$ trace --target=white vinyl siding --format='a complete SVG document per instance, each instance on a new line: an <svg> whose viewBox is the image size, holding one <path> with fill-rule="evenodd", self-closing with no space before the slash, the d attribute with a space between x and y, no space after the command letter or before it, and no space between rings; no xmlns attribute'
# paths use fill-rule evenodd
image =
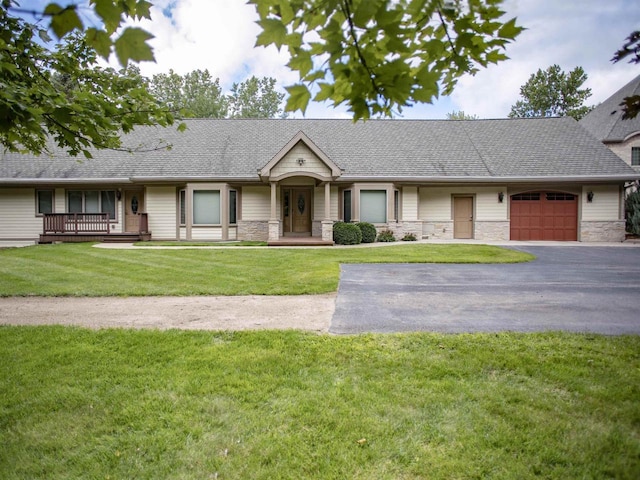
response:
<svg viewBox="0 0 640 480"><path fill-rule="evenodd" d="M41 216L36 216L35 195L35 189L31 188L8 188L6 189L0 189L0 233L0 239L28 239L35 240L42 233L43 221Z"/></svg>
<svg viewBox="0 0 640 480"><path fill-rule="evenodd" d="M404 187L402 190L401 200L402 198L402 206L401 210L402 214L402 219L397 219L399 220L414 221L418 219L418 191L417 187Z"/></svg>
<svg viewBox="0 0 640 480"><path fill-rule="evenodd" d="M192 230L192 236L191 240L196 241L213 241L222 240L222 227L199 227Z"/></svg>
<svg viewBox="0 0 640 480"><path fill-rule="evenodd" d="M331 173L330 169L304 144L300 142L290 150L271 170L271 176L276 177L289 173L296 172L306 172L315 173L324 176L329 176ZM303 161L301 166L299 162L300 158Z"/></svg>
<svg viewBox="0 0 640 480"><path fill-rule="evenodd" d="M261 187L243 187L241 196L242 206L241 210L242 214L242 220L252 221L257 220L268 220L270 216L270 187Z"/></svg>
<svg viewBox="0 0 640 480"><path fill-rule="evenodd" d="M506 186L498 186L496 187L459 187L439 188L423 187L419 189L419 216L420 220L439 221L447 221L452 220L452 195L475 195L475 221L507 221L508 203L508 195ZM501 191L504 195L503 202L499 202L498 196Z"/></svg>
<svg viewBox="0 0 640 480"><path fill-rule="evenodd" d="M387 194L386 190L360 190L360 222L379 223L387 223Z"/></svg>
<svg viewBox="0 0 640 480"><path fill-rule="evenodd" d="M620 190L618 186L583 186L582 204L581 208L582 212L582 220L589 221L611 221L621 219L621 205ZM587 192L593 192L593 202L587 202Z"/></svg>
<svg viewBox="0 0 640 480"><path fill-rule="evenodd" d="M163 240L171 240L176 238L176 217L177 213L176 198L176 191L175 187L166 187L147 187L145 199L146 211L148 215L149 229L152 233L154 239Z"/></svg>

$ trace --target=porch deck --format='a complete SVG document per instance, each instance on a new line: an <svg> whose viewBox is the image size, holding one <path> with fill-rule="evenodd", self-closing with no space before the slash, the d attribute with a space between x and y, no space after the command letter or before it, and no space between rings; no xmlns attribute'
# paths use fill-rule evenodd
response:
<svg viewBox="0 0 640 480"><path fill-rule="evenodd" d="M59 213L43 214L43 232L39 237L39 243L70 242L124 242L147 241L151 239L151 234L148 230L148 219L146 213L140 214L140 227L138 232L128 232L124 233L112 232L109 215L105 213Z"/></svg>
<svg viewBox="0 0 640 480"><path fill-rule="evenodd" d="M271 247L284 247L307 246L333 246L335 242L323 240L321 237L281 237L280 239L272 241L268 241L267 245Z"/></svg>
<svg viewBox="0 0 640 480"><path fill-rule="evenodd" d="M43 244L61 242L69 243L90 242L97 242L114 243L119 242L124 243L128 243L140 241L151 241L151 232L146 233L73 233L48 233L40 234L38 243Z"/></svg>

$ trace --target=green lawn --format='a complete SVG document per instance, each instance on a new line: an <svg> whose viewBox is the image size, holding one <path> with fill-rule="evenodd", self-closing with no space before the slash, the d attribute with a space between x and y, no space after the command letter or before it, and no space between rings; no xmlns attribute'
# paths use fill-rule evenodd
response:
<svg viewBox="0 0 640 480"><path fill-rule="evenodd" d="M545 479L602 478L637 479L640 473L640 336L611 337L557 333L537 334L438 335L434 334L323 336L292 331L231 333L172 331L91 330L66 327L0 327L0 479L159 479L450 479L454 478Z"/></svg>
<svg viewBox="0 0 640 480"><path fill-rule="evenodd" d="M317 294L337 291L340 263L506 263L528 261L534 257L525 253L493 246L477 245L444 245L402 244L385 247L359 248L233 248L211 249L149 249L115 250L94 248L89 244L59 244L0 250L0 296L40 295L45 296L236 295L249 295Z"/></svg>

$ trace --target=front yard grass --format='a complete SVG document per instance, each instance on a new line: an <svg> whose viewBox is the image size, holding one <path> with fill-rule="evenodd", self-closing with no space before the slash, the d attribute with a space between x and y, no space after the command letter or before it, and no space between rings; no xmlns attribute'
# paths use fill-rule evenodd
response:
<svg viewBox="0 0 640 480"><path fill-rule="evenodd" d="M370 248L255 248L191 249L145 249L115 250L94 248L89 244L58 244L0 250L0 296L75 296L216 295L278 295L319 294L337 291L339 276L339 264L344 263L510 263L528 261L535 257L526 253L493 246L479 245L398 245Z"/></svg>
<svg viewBox="0 0 640 480"><path fill-rule="evenodd" d="M228 332L93 330L65 327L0 327L0 479L132 478L141 479L450 479L454 478L545 479L594 478L638 479L640 468L640 336L610 337L559 333L447 335L430 334L323 336L292 331L268 332Z"/></svg>

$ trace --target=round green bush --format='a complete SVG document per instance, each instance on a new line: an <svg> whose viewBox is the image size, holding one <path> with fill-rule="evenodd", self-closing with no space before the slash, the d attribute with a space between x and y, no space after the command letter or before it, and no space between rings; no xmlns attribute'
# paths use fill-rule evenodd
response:
<svg viewBox="0 0 640 480"><path fill-rule="evenodd" d="M375 242L377 234L375 227L371 223L365 222L356 223L357 227L361 230L362 236L362 243L371 243Z"/></svg>
<svg viewBox="0 0 640 480"><path fill-rule="evenodd" d="M335 243L341 245L351 245L360 244L362 240L362 232L356 225L352 223L336 222L333 227L333 238Z"/></svg>

